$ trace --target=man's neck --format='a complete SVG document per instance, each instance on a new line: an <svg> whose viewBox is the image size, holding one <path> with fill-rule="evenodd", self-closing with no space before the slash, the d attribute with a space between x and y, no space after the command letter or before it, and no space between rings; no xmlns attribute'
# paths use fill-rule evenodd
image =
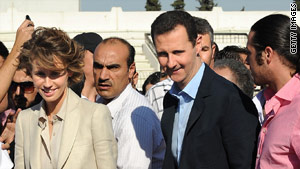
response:
<svg viewBox="0 0 300 169"><path fill-rule="evenodd" d="M293 71L289 69L287 70L281 71L277 71L276 76L275 76L273 81L271 83L270 81L269 87L276 93L293 77L293 75L294 69Z"/></svg>

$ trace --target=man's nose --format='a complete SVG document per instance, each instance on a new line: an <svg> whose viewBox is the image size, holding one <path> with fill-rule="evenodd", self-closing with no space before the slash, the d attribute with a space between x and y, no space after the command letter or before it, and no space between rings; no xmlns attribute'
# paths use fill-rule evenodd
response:
<svg viewBox="0 0 300 169"><path fill-rule="evenodd" d="M109 70L105 68L103 68L100 72L100 76L98 77L102 80L107 80L109 77Z"/></svg>

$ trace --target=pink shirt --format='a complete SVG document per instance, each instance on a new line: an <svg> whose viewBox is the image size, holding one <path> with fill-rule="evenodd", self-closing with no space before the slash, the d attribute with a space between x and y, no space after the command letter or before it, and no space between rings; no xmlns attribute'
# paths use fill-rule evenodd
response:
<svg viewBox="0 0 300 169"><path fill-rule="evenodd" d="M270 89L265 90L264 94L266 99L265 109L266 115L265 120L260 132L257 155L256 164L256 169L300 169L300 77L297 73L293 78L288 81L275 95Z"/></svg>

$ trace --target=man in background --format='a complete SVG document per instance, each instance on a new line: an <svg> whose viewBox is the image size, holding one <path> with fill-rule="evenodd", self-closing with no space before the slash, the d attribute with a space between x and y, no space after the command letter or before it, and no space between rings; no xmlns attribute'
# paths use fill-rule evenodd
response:
<svg viewBox="0 0 300 169"><path fill-rule="evenodd" d="M162 167L163 158L165 150L165 143L161 132L160 123L147 99L132 87L131 83L130 83L135 71L135 64L134 60L135 52L133 46L123 39L115 37L106 39L101 42L96 49L94 55L94 74L96 89L99 95L96 102L106 104L111 112L114 135L118 143L118 151L117 168L124 169L150 169L148 168L158 169Z"/></svg>
<svg viewBox="0 0 300 169"><path fill-rule="evenodd" d="M93 102L95 102L96 96L97 96L97 92L95 88L95 86L93 74L93 55L96 48L98 44L102 42L102 37L96 33L92 32L88 32L90 33L83 33L75 36L74 39L76 41L83 46L85 50L84 59L84 65L83 69L84 73L84 79L79 83L72 86L71 87L75 93L81 97L89 100Z"/></svg>

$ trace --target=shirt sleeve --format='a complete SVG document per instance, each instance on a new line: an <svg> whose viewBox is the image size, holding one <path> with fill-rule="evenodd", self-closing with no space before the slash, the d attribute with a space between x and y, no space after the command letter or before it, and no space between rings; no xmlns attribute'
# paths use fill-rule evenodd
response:
<svg viewBox="0 0 300 169"><path fill-rule="evenodd" d="M298 116L299 115L297 120L296 120L294 128L292 133L291 140L292 143L291 143L294 150L296 154L296 155L300 161L300 112L298 112Z"/></svg>
<svg viewBox="0 0 300 169"><path fill-rule="evenodd" d="M149 111L150 109L146 107L139 107L134 110L133 111L130 116L125 117L123 121L121 122L120 129L117 134L118 146L118 168L127 169L146 169L151 168L151 161L154 147L153 146L154 139L155 135L153 132L153 126L151 123L151 119L145 119L147 113L154 113ZM128 109L124 111L131 111L133 110ZM125 114L129 114L131 113L127 113L121 112Z"/></svg>

